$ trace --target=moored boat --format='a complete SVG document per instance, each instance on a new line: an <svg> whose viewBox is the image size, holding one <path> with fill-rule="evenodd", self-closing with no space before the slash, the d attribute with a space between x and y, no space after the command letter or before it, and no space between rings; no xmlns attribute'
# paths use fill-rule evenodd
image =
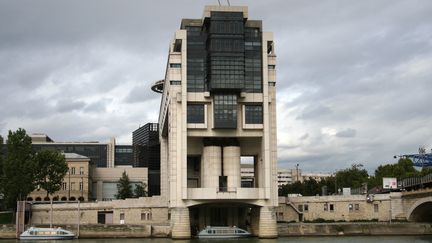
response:
<svg viewBox="0 0 432 243"><path fill-rule="evenodd" d="M44 228L32 227L24 231L20 236L20 240L63 240L74 239L76 235L72 232L61 228Z"/></svg>
<svg viewBox="0 0 432 243"><path fill-rule="evenodd" d="M247 231L243 229L233 226L235 227L224 227L220 226L216 227L208 226L206 228L198 233L198 238L202 238L200 239L207 238L235 238L248 237L252 235Z"/></svg>

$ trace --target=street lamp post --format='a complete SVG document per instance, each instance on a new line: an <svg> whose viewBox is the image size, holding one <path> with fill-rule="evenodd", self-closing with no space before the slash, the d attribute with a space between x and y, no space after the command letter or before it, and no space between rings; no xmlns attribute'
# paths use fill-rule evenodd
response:
<svg viewBox="0 0 432 243"><path fill-rule="evenodd" d="M296 181L299 181L299 170L298 169L299 165L297 162L296 167Z"/></svg>

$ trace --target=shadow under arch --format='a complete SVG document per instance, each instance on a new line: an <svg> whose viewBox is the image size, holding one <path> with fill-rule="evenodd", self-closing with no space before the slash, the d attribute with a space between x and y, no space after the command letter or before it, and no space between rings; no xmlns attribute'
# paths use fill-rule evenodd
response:
<svg viewBox="0 0 432 243"><path fill-rule="evenodd" d="M254 222L257 222L257 218L261 206L253 203L224 201L216 202L206 202L198 203L188 207L190 220L191 230L192 235L196 235L201 230L208 226L234 226L251 231Z"/></svg>
<svg viewBox="0 0 432 243"><path fill-rule="evenodd" d="M432 222L432 197L428 197L419 200L411 206L410 210L407 213L407 217L408 221L417 222Z"/></svg>

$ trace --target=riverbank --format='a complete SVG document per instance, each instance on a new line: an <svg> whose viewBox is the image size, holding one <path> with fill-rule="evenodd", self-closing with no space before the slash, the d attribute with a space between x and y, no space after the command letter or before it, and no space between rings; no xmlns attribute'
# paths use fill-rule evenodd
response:
<svg viewBox="0 0 432 243"><path fill-rule="evenodd" d="M355 222L357 223L278 223L278 233L279 237L304 236L336 236L340 235L353 236L364 236L395 235L432 235L432 225L427 223L407 223L409 222L399 223L378 222L376 223L361 223Z"/></svg>
<svg viewBox="0 0 432 243"><path fill-rule="evenodd" d="M80 225L79 236L81 238L168 238L170 235L170 226L142 225ZM0 225L0 239L15 239L15 225ZM69 230L77 234L77 225L63 225L59 227ZM38 227L49 227L49 225L38 225Z"/></svg>
<svg viewBox="0 0 432 243"><path fill-rule="evenodd" d="M278 231L279 237L315 236L373 236L396 235L432 235L432 225L425 223L381 223L359 223L278 223ZM82 225L80 228L80 238L168 238L170 235L170 226L133 225ZM15 225L0 225L0 239L15 239ZM61 226L76 233L76 225ZM42 227L48 227L46 224Z"/></svg>

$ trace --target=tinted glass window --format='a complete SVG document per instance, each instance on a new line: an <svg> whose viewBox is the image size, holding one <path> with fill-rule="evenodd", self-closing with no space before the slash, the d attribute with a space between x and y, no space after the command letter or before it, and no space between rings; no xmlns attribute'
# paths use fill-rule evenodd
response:
<svg viewBox="0 0 432 243"><path fill-rule="evenodd" d="M204 111L204 104L188 104L187 107L187 122L190 123L204 123L204 116L205 118Z"/></svg>
<svg viewBox="0 0 432 243"><path fill-rule="evenodd" d="M237 96L232 94L225 94L223 95L214 95L214 128L237 128Z"/></svg>
<svg viewBox="0 0 432 243"><path fill-rule="evenodd" d="M248 124L262 124L263 122L263 110L262 105L245 105L245 123Z"/></svg>

